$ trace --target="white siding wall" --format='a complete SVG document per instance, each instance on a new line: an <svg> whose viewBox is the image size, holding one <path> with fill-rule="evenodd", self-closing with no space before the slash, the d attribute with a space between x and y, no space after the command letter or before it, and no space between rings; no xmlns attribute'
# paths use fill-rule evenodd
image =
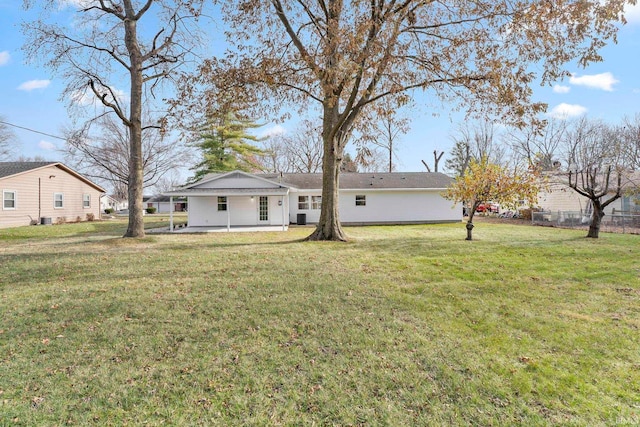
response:
<svg viewBox="0 0 640 427"><path fill-rule="evenodd" d="M392 191L342 190L339 196L340 221L344 223L391 223L414 222L456 222L462 220L462 209L461 204L455 204L443 198L440 190L406 191L397 190ZM320 195L320 192L299 192L290 194L290 221L296 223L298 213L305 213L307 223L315 223L319 222L320 210L311 210L311 197L309 197L309 210L298 210L298 195ZM355 195L364 195L366 199L366 206L355 206Z"/></svg>
<svg viewBox="0 0 640 427"><path fill-rule="evenodd" d="M302 191L297 193L291 192L289 198L289 203L290 209L289 218L292 223L297 223L297 215L300 213L306 215L306 223L318 223L320 216L320 209L312 209L312 196L321 196L321 191L304 192ZM298 196L308 196L308 205L309 209L302 210L298 209Z"/></svg>
<svg viewBox="0 0 640 427"><path fill-rule="evenodd" d="M440 190L424 191L343 191L340 195L340 220L345 223L424 222L445 222L462 220L462 209L460 205L455 205L450 201L442 198ZM356 195L364 195L366 199L366 206L356 206L355 201Z"/></svg>
<svg viewBox="0 0 640 427"><path fill-rule="evenodd" d="M218 206L217 197L189 197L188 222L189 226L227 226L227 211L218 211ZM227 209L230 210L230 222L231 226L251 226L259 224L259 214L258 210L259 196L255 196L252 200L250 196L231 196L227 198ZM260 224L271 225L282 225L282 206L278 206L278 201L284 197L285 209L285 213L287 208L287 196L268 196L269 200L269 204L268 221Z"/></svg>

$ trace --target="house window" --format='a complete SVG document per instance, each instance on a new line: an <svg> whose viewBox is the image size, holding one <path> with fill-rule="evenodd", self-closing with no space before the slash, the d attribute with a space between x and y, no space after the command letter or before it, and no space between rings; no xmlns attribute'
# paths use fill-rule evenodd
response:
<svg viewBox="0 0 640 427"><path fill-rule="evenodd" d="M321 209L321 204L322 196L312 196L312 202L311 207L312 209L317 210Z"/></svg>
<svg viewBox="0 0 640 427"><path fill-rule="evenodd" d="M266 196L260 196L259 201L259 220L262 221L268 221L268 197Z"/></svg>
<svg viewBox="0 0 640 427"><path fill-rule="evenodd" d="M83 194L83 208L90 208L91 206L91 198L90 194Z"/></svg>
<svg viewBox="0 0 640 427"><path fill-rule="evenodd" d="M355 198L355 205L358 206L366 206L366 196L364 195L356 195Z"/></svg>
<svg viewBox="0 0 640 427"><path fill-rule="evenodd" d="M301 210L308 210L309 208L309 196L299 196L298 199L298 209Z"/></svg>
<svg viewBox="0 0 640 427"><path fill-rule="evenodd" d="M225 196L219 196L217 199L218 207L218 211L227 211L227 197Z"/></svg>
<svg viewBox="0 0 640 427"><path fill-rule="evenodd" d="M3 209L8 210L12 210L16 208L16 191L10 190L3 190Z"/></svg>
<svg viewBox="0 0 640 427"><path fill-rule="evenodd" d="M54 208L59 209L64 207L64 197L63 193L54 193Z"/></svg>

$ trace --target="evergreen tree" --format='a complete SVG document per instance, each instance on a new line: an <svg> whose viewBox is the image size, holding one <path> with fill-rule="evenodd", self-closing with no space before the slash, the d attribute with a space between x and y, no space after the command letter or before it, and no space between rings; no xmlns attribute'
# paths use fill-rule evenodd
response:
<svg viewBox="0 0 640 427"><path fill-rule="evenodd" d="M445 162L445 167L456 177L463 176L471 159L469 144L465 141L457 140L453 148L451 149L450 156Z"/></svg>
<svg viewBox="0 0 640 427"><path fill-rule="evenodd" d="M358 166L354 159L351 156L348 152L344 154L342 161L340 165L340 171L343 172L358 172Z"/></svg>
<svg viewBox="0 0 640 427"><path fill-rule="evenodd" d="M206 123L201 129L199 141L193 145L202 151L202 160L192 169L196 171L190 182L196 182L208 174L236 170L241 170L249 172L253 172L260 169L258 157L264 155L264 151L252 144L252 142L260 141L257 137L248 133L248 129L252 129L262 126L247 119L240 118L233 112L218 112L209 116Z"/></svg>

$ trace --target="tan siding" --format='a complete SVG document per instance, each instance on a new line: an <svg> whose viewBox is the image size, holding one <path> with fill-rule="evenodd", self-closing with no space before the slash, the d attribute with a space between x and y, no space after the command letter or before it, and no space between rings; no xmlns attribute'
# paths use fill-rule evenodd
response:
<svg viewBox="0 0 640 427"><path fill-rule="evenodd" d="M38 222L40 217L50 217L54 223L64 218L68 221L75 221L79 216L82 221L86 220L88 213L92 213L98 220L100 216L100 192L88 184L56 166L52 165L48 167L31 171L15 176L0 179L0 190L17 190L16 205L16 210L0 210L0 228L25 225ZM60 209L54 209L54 193L64 193L64 207ZM83 194L91 194L91 208L83 208Z"/></svg>
<svg viewBox="0 0 640 427"><path fill-rule="evenodd" d="M581 212L585 210L589 202L589 199L579 194L567 185L558 183L550 184L549 191L541 192L538 199L540 207L547 211L555 212L562 211ZM621 200L619 199L608 206L605 210L605 214L611 214L613 207L617 210L621 210ZM606 200L612 195L608 195L602 199Z"/></svg>

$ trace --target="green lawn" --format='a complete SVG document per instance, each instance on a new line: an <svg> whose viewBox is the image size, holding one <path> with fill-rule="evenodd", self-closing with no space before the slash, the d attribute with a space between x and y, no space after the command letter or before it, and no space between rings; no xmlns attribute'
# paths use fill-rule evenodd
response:
<svg viewBox="0 0 640 427"><path fill-rule="evenodd" d="M347 228L351 243L302 242L311 228L294 228L284 233L221 233L206 235L151 235L141 240L121 239L127 223L116 221L0 230L0 425L258 425L420 426L465 425L639 425L640 413L640 236L603 234L599 240L584 239L584 231L479 223L474 230L474 242L465 241L464 224ZM149 227L158 226L163 218L147 218Z"/></svg>

